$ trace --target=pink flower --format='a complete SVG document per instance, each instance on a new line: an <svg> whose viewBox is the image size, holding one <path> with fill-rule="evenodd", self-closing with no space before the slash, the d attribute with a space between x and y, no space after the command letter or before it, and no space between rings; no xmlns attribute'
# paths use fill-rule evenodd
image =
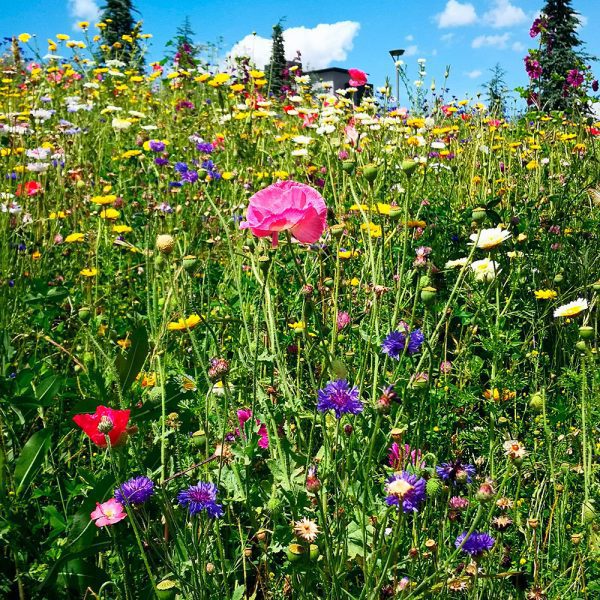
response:
<svg viewBox="0 0 600 600"><path fill-rule="evenodd" d="M308 185L292 181L281 181L273 184L253 195L250 199L246 217L247 221L240 223L240 229L250 228L253 234L258 237L272 237L273 248L277 246L279 232L289 230L296 239L303 243L316 243L325 229L327 210L324 200L316 190Z"/></svg>
<svg viewBox="0 0 600 600"><path fill-rule="evenodd" d="M348 71L350 78L349 82L350 86L354 87L358 87L363 86L367 83L367 74L359 69L350 68Z"/></svg>
<svg viewBox="0 0 600 600"><path fill-rule="evenodd" d="M118 502L114 497L109 500L101 504L97 502L96 508L90 515L91 519L94 520L97 527L102 527L114 524L126 518L127 515L122 504Z"/></svg>
<svg viewBox="0 0 600 600"><path fill-rule="evenodd" d="M258 427L257 433L259 437L258 446L261 448L265 449L269 447L269 440L267 426L258 419L255 420ZM237 411L238 421L241 428L234 433L245 438L245 436L243 432L246 422L252 418L252 409L241 409Z"/></svg>

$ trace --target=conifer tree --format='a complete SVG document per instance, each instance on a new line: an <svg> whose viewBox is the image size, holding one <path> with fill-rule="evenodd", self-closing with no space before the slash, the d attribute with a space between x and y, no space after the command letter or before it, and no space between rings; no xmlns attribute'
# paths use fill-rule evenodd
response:
<svg viewBox="0 0 600 600"><path fill-rule="evenodd" d="M123 38L123 36L132 36L136 31L138 27L132 13L137 12L133 4L133 0L106 0L106 4L102 8L102 20L105 25L102 31L102 35L104 42L109 48L108 53L110 58L116 58L128 63L139 57L139 48L135 36L131 42Z"/></svg>
<svg viewBox="0 0 600 600"><path fill-rule="evenodd" d="M195 34L191 26L190 19L186 16L183 23L177 28L176 35L174 39L174 43L176 47L176 52L173 58L179 67L184 69L195 68L197 65L198 55L200 50L199 46L194 43Z"/></svg>
<svg viewBox="0 0 600 600"><path fill-rule="evenodd" d="M563 110L569 107L582 82L582 74L585 68L584 61L589 58L581 49L582 43L577 32L579 21L578 15L573 8L570 0L547 0L540 18L535 21L531 30L532 38L541 33L541 43L539 52L536 57L539 63L540 75L537 82L539 93L539 106L549 110Z"/></svg>
<svg viewBox="0 0 600 600"><path fill-rule="evenodd" d="M281 94L284 83L287 65L285 57L285 49L284 45L282 21L280 21L273 26L272 41L272 49L271 58L267 73L268 75L270 92L277 96Z"/></svg>
<svg viewBox="0 0 600 600"><path fill-rule="evenodd" d="M506 72L498 62L491 71L492 77L488 83L484 86L487 92L487 100L489 104L490 113L501 117L504 113L506 108L505 104L506 86L504 78L505 78Z"/></svg>

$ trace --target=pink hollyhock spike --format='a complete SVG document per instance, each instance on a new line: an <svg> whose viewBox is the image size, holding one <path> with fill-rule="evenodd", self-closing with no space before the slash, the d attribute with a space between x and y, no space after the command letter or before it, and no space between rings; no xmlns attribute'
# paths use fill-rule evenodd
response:
<svg viewBox="0 0 600 600"><path fill-rule="evenodd" d="M316 190L308 185L292 181L281 181L273 184L253 195L250 199L245 222L240 223L240 229L249 228L256 237L272 237L273 248L277 246L279 232L288 231L301 243L315 243L321 236L326 226L326 219L327 209L324 200Z"/></svg>
<svg viewBox="0 0 600 600"><path fill-rule="evenodd" d="M72 420L89 436L93 443L102 448L107 448L106 436L108 436L110 441L111 447L116 447L125 443L128 435L127 428L130 414L130 410L116 410L103 406L98 406L95 413L91 414L86 413L75 415Z"/></svg>
<svg viewBox="0 0 600 600"><path fill-rule="evenodd" d="M118 502L115 498L111 498L111 499L101 504L97 502L96 508L90 515L91 519L94 520L97 527L102 527L114 524L126 518L127 515L122 504Z"/></svg>
<svg viewBox="0 0 600 600"><path fill-rule="evenodd" d="M350 78L349 82L350 86L354 87L358 87L363 86L367 83L368 77L367 79L367 75L363 70L352 68L348 70Z"/></svg>

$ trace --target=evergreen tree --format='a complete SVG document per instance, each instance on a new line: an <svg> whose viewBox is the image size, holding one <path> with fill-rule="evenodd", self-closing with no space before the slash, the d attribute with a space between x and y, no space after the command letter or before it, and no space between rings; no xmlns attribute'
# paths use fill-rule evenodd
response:
<svg viewBox="0 0 600 600"><path fill-rule="evenodd" d="M506 107L505 104L506 84L504 79L506 72L498 62L491 71L493 77L485 85L490 112L501 117L505 112Z"/></svg>
<svg viewBox="0 0 600 600"><path fill-rule="evenodd" d="M102 8L102 20L106 25L102 31L102 35L104 42L109 48L108 52L109 58L115 58L131 64L139 55L139 47L135 36L139 28L133 16L133 11L137 12L133 4L133 0L106 0L106 4ZM123 36L131 36L135 34L131 42L123 38Z"/></svg>
<svg viewBox="0 0 600 600"><path fill-rule="evenodd" d="M272 41L272 50L270 63L268 66L269 91L278 97L281 94L285 79L285 74L287 70L287 63L285 57L285 49L284 45L282 21L273 26Z"/></svg>
<svg viewBox="0 0 600 600"><path fill-rule="evenodd" d="M176 52L173 58L179 67L186 69L195 68L197 65L198 55L200 51L199 46L194 43L195 34L191 26L190 19L186 16L183 23L177 29L174 41L176 48ZM171 45L170 41L167 45Z"/></svg>
<svg viewBox="0 0 600 600"><path fill-rule="evenodd" d="M571 6L571 0L547 0L540 18L535 21L531 31L532 38L540 32L541 36L541 44L539 54L533 57L538 59L541 72L538 82L539 97L538 102L540 107L549 110L565 110L571 103L573 94L581 84L579 83L580 73L585 69L584 62L589 57L580 50L582 43L577 32L579 21L578 15Z"/></svg>

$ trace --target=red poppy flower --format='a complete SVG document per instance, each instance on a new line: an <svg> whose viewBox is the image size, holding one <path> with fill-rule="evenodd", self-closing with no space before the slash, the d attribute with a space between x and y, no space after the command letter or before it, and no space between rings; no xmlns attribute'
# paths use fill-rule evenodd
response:
<svg viewBox="0 0 600 600"><path fill-rule="evenodd" d="M95 414L79 414L74 416L73 420L90 438L96 445L102 448L107 447L106 435L110 439L111 448L122 445L126 442L128 435L128 430L127 426L130 414L130 410L116 410L103 406L97 406Z"/></svg>
<svg viewBox="0 0 600 600"><path fill-rule="evenodd" d="M29 181L24 184L20 184L17 186L16 195L19 196L32 196L36 195L42 191L42 187L40 183L33 181Z"/></svg>

